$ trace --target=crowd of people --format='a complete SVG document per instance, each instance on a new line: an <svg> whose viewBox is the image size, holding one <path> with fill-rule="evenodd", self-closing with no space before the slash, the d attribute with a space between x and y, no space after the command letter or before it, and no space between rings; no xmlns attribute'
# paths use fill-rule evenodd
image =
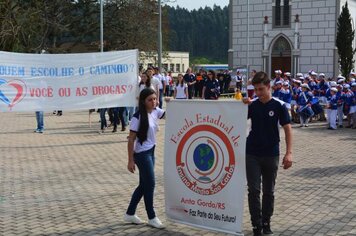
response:
<svg viewBox="0 0 356 236"><path fill-rule="evenodd" d="M323 121L327 121L327 128L334 131L338 128L351 128L356 129L356 72L351 72L347 78L340 75L335 78L327 78L323 72L319 74L312 70L305 74L298 73L293 77L290 72L283 72L277 69L271 83L272 96L284 102L290 112L292 118L292 122L300 124L300 127L308 127L310 121L314 120ZM185 74L179 74L175 79L170 72L160 73L159 67L149 67L138 76L138 94L145 88L151 88L156 91L158 100L157 103L162 110L163 102L163 97L172 97L175 99L199 99L216 100L222 95L234 95L236 99L241 99L241 92L245 93L250 98L256 98L254 87L251 82L256 73L255 69L251 71L250 78L244 81L242 73L239 69L233 74L228 70L216 72L212 70L199 69L195 74L189 67ZM121 123L121 131L126 131L126 127L131 120L138 107L125 107L101 108L97 111L100 113L100 133L104 133L107 128L112 127L112 132L118 132L117 128ZM34 132L41 133L44 131L43 116L41 112L36 112L37 124L37 128ZM106 121L106 112L108 115L110 123ZM62 115L62 111L57 111L58 116Z"/></svg>
<svg viewBox="0 0 356 236"><path fill-rule="evenodd" d="M347 78L340 75L336 79L330 78L326 79L324 72L319 74L311 69L307 74L297 73L294 79L289 72L284 73L280 70L275 70L275 77L272 82L273 93L272 96L282 100L290 110L293 122L300 123L300 127L308 127L309 120L316 119L323 121L327 120L327 128L334 131L338 128L351 128L356 129L356 83L355 81L356 73L352 71ZM346 123L343 122L346 117Z"/></svg>

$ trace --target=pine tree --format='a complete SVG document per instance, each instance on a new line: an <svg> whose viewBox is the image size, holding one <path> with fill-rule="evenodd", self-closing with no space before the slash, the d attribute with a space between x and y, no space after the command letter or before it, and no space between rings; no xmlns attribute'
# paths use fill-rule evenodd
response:
<svg viewBox="0 0 356 236"><path fill-rule="evenodd" d="M337 26L337 32L336 45L338 49L339 59L341 74L346 77L348 76L350 72L354 67L354 62L353 58L355 51L352 46L353 45L354 35L355 31L352 29L351 20L351 16L349 11L347 1L346 4L342 7L342 11L338 19Z"/></svg>

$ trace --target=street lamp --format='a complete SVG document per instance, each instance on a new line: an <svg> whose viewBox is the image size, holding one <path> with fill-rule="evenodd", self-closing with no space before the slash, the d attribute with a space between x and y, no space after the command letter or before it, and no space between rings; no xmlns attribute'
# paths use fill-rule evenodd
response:
<svg viewBox="0 0 356 236"><path fill-rule="evenodd" d="M103 33L104 35L103 30L103 1L105 0L100 0L100 48L102 53L103 51L104 44L103 37Z"/></svg>
<svg viewBox="0 0 356 236"><path fill-rule="evenodd" d="M159 17L158 28L158 63L159 71L161 70L162 64L162 1L160 0L158 0L158 13ZM163 0L163 2L168 3L168 2L172 3L177 1L175 0Z"/></svg>
<svg viewBox="0 0 356 236"><path fill-rule="evenodd" d="M162 64L162 13L161 0L158 0L158 8L159 6L158 12L159 16L158 29L158 64L159 72L160 72Z"/></svg>

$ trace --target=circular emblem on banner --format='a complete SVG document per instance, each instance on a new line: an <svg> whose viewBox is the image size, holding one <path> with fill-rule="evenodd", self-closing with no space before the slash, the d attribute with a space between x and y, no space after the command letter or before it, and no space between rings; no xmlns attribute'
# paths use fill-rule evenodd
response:
<svg viewBox="0 0 356 236"><path fill-rule="evenodd" d="M274 116L274 111L270 111L269 114L270 117Z"/></svg>
<svg viewBox="0 0 356 236"><path fill-rule="evenodd" d="M235 167L235 155L232 144L226 134L221 130L209 125L198 125L189 130L183 137L178 145L176 157L176 167L181 180L191 190L202 195L212 195L222 190L229 182L233 174Z"/></svg>

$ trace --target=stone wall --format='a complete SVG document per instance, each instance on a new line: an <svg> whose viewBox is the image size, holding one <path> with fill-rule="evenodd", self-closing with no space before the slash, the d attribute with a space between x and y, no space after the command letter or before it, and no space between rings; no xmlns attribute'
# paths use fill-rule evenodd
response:
<svg viewBox="0 0 356 236"><path fill-rule="evenodd" d="M304 73L312 69L325 73L329 76L334 76L336 58L335 53L336 21L339 9L335 0L291 0L291 24L290 28L273 28L272 23L272 10L273 0L250 0L250 31L249 35L250 43L250 63L251 69L262 70L263 24L264 16L269 16L268 33L268 41L269 49L271 52L272 42L277 35L284 34L288 38L292 45L292 51L294 48L295 15L298 14L300 21L299 27L300 39L300 72ZM231 1L233 14L232 17L232 45L234 52L234 56L233 65L247 65L247 0L241 0L239 1ZM270 69L270 62L268 67Z"/></svg>

